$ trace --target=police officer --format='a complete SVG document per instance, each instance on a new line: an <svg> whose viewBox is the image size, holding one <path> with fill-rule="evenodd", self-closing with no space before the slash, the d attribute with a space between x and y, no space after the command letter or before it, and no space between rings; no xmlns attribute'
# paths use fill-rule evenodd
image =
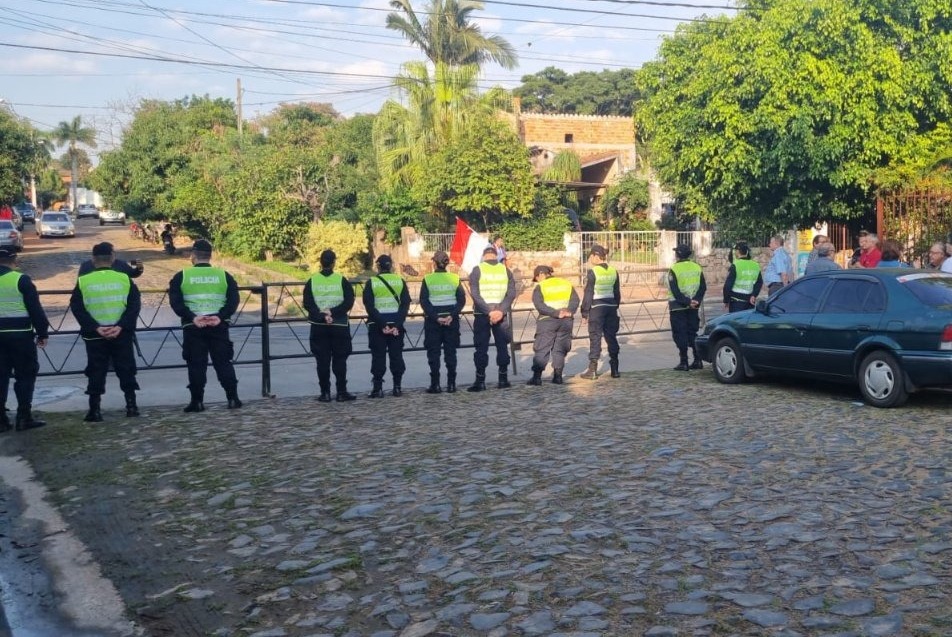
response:
<svg viewBox="0 0 952 637"><path fill-rule="evenodd" d="M621 299L619 278L616 270L607 264L607 250L603 246L595 244L591 249L588 262L592 265L587 274L581 309L582 319L587 319L590 344L589 351L589 365L585 372L580 374L581 378L595 380L601 352L601 344L603 337L607 345L611 378L620 378L618 357L620 349L617 337L620 323L618 311Z"/></svg>
<svg viewBox="0 0 952 637"><path fill-rule="evenodd" d="M680 243L675 249L676 262L668 272L668 300L670 321L673 339L679 353L679 363L674 369L678 371L687 371L691 369L703 369L703 364L698 355L695 344L695 339L700 325L699 310L706 292L706 284L701 266L690 259L693 250L688 246ZM693 360L689 367L687 353L688 348L692 349Z"/></svg>
<svg viewBox="0 0 952 637"><path fill-rule="evenodd" d="M470 292L472 297L474 310L473 328L474 336L474 361L476 369L476 378L474 384L466 391L474 392L485 391L486 368L489 362L488 349L491 334L496 348L496 361L498 368L498 388L507 388L512 385L508 380L508 367L510 360L508 346L511 341L511 333L508 315L516 295L514 279L507 267L498 261L496 248L488 244L483 251L483 260L470 274Z"/></svg>
<svg viewBox="0 0 952 637"><path fill-rule="evenodd" d="M183 333L183 359L187 362L190 397L190 402L183 410L188 413L204 412L204 390L206 385L208 360L210 356L219 382L225 391L228 409L233 409L242 407L237 391L238 382L232 361L234 348L229 336L229 325L240 301L237 283L226 271L210 264L213 247L208 241L201 239L194 242L190 256L192 265L173 276L169 283L169 299L171 308L182 321Z"/></svg>
<svg viewBox="0 0 952 637"><path fill-rule="evenodd" d="M70 308L80 325L80 332L86 346L87 362L85 373L88 379L87 392L89 399L89 409L84 418L84 422L102 422L101 397L105 390L106 376L111 363L114 368L126 400L126 416L139 416L135 393L139 388L136 379L136 365L133 348L133 340L141 303L139 290L127 275L112 269L114 258L112 245L108 243L99 243L92 248L93 272L80 276L70 298Z"/></svg>
<svg viewBox="0 0 952 637"><path fill-rule="evenodd" d="M330 249L323 251L320 256L321 270L312 276L305 285L303 303L311 323L310 334L310 348L316 359L320 392L318 402L331 402L330 375L332 369L336 383L336 401L341 402L356 400L356 396L347 391L347 359L352 351L352 339L350 331L348 314L354 305L355 297L352 284L340 274L335 272L336 254Z"/></svg>
<svg viewBox="0 0 952 637"><path fill-rule="evenodd" d="M36 376L39 369L37 347L45 348L48 338L49 322L41 305L36 288L29 276L16 272L16 253L13 248L0 247L0 433L9 431L12 425L5 411L11 373L14 378L14 392L18 403L15 424L16 432L44 426L46 422L33 418L32 403Z"/></svg>
<svg viewBox="0 0 952 637"><path fill-rule="evenodd" d="M553 276L553 269L546 265L540 265L535 268L533 281L538 283L533 291L533 304L539 314L533 346L534 354L532 368L533 375L527 384L538 386L542 384L541 376L547 365L551 354L553 370L552 383L562 384L565 357L571 348L574 321L573 317L579 306L580 300L571 283L563 278Z"/></svg>
<svg viewBox="0 0 952 637"><path fill-rule="evenodd" d="M112 269L124 273L128 276L133 279L140 277L144 271L144 264L139 260L132 260L128 262L122 259L115 258L113 262ZM82 276L91 272L95 269L92 260L88 259L81 264L78 272L78 276ZM114 246L108 242L102 242L109 245L114 250Z"/></svg>
<svg viewBox="0 0 952 637"><path fill-rule="evenodd" d="M372 389L369 398L383 398L383 377L387 369L388 356L393 383L392 396L402 396L402 377L406 368L403 356L404 338L405 330L404 325L411 301L409 291L405 281L399 275L392 273L393 261L389 255L380 255L376 260L378 275L369 279L364 286L362 298L367 313L368 343L371 354Z"/></svg>
<svg viewBox="0 0 952 637"><path fill-rule="evenodd" d="M435 271L425 276L421 285L420 302L424 315L424 345L430 370L430 385L426 392L432 394L441 393L440 376L440 355L442 350L447 372L446 392L456 393L457 348L460 344L460 314L465 304L465 294L458 275L445 271L451 259L445 251L437 251L433 256Z"/></svg>
<svg viewBox="0 0 952 637"><path fill-rule="evenodd" d="M759 263L752 259L749 246L741 241L734 246L732 262L723 289L723 299L725 311L735 312L752 309L763 286L763 280Z"/></svg>

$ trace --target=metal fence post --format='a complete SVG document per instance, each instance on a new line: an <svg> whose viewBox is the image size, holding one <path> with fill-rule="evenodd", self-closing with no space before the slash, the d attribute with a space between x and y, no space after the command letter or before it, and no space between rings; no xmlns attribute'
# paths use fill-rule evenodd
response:
<svg viewBox="0 0 952 637"><path fill-rule="evenodd" d="M271 396L270 342L268 285L265 283L256 290L260 291L261 299L261 311L260 315L261 325L261 385L262 396L267 398Z"/></svg>

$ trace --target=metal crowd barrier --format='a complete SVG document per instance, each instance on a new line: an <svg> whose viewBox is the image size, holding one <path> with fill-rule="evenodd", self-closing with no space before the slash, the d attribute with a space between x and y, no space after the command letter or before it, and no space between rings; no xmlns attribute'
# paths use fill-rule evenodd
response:
<svg viewBox="0 0 952 637"><path fill-rule="evenodd" d="M310 358L309 325L303 305L304 282L293 281L239 287L241 299L231 325L231 338L235 345L234 364L239 365L261 365L261 395L271 396L273 368L282 360ZM137 363L140 370L186 369L181 356L182 336L180 323L168 304L168 290L141 289L142 303L136 334ZM61 376L83 374L86 361L77 322L67 306L72 290L40 291L41 301L51 323L50 340L40 356L40 376ZM669 330L667 303L663 300L622 301L619 336L656 333ZM515 373L515 352L533 343L538 314L531 305L519 304L510 312L512 363ZM361 302L362 282L355 282L356 305L351 315L351 331L354 342L353 355L368 355L365 328L367 317ZM406 326L405 352L423 351L423 313L418 302L413 302ZM472 310L467 308L461 315L461 349L473 348ZM588 339L587 327L577 314L572 339ZM418 298L418 292L411 287L411 295Z"/></svg>

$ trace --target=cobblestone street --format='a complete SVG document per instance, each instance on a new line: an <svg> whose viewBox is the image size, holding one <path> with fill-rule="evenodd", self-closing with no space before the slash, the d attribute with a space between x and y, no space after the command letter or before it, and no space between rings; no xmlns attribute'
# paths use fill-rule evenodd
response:
<svg viewBox="0 0 952 637"><path fill-rule="evenodd" d="M706 372L635 372L613 379L434 396L415 391L401 398L326 405L296 398L251 402L243 409L188 416L176 408L149 408L140 419L122 419L112 412L101 426L80 425L78 414L52 414L47 429L1 439L3 454L23 454L52 493L49 497L118 588L135 622L149 635L360 636L560 635L578 637L620 635L933 635L951 635L952 493L949 394L919 394L903 410L878 410L859 404L852 389L760 383L725 388Z"/></svg>

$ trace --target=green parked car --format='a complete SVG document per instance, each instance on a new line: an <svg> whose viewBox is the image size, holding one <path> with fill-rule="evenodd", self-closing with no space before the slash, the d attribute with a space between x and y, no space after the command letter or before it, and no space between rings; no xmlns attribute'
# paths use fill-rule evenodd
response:
<svg viewBox="0 0 952 637"><path fill-rule="evenodd" d="M758 375L785 375L858 385L865 402L876 407L892 407L904 404L909 394L921 389L952 387L952 274L914 269L887 268L836 270L801 278L768 298L758 302L755 309L723 315L709 321L696 341L700 357L711 364L717 380L732 385Z"/></svg>

